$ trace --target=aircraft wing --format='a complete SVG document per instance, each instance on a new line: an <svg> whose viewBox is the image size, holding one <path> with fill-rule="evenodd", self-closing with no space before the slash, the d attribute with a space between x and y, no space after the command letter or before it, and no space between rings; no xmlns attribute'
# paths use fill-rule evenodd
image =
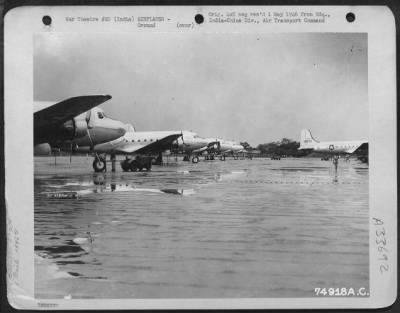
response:
<svg viewBox="0 0 400 313"><path fill-rule="evenodd" d="M193 150L192 153L199 153L204 152L204 151L209 149L209 147L208 146L204 146L204 147L197 149Z"/></svg>
<svg viewBox="0 0 400 313"><path fill-rule="evenodd" d="M69 98L39 111L34 113L34 129L51 129L52 127L56 127L93 108L110 99L111 99L111 95L90 95L86 96L81 96Z"/></svg>
<svg viewBox="0 0 400 313"><path fill-rule="evenodd" d="M139 146L136 144L126 143L115 149L116 152L128 154L134 153L137 154L157 154L163 151L170 149L173 142L177 139L183 135L180 133L178 134L172 134L165 137L159 140L153 142L146 145Z"/></svg>
<svg viewBox="0 0 400 313"><path fill-rule="evenodd" d="M363 143L359 146L355 148L351 149L345 152L352 153L360 154L367 153L369 146L368 142L365 142Z"/></svg>

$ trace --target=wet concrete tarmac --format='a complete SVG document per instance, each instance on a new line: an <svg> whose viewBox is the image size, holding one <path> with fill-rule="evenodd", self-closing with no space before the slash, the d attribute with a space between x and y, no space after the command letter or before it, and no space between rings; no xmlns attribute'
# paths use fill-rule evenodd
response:
<svg viewBox="0 0 400 313"><path fill-rule="evenodd" d="M52 157L35 157L35 293L37 298L203 298L270 297L313 297L315 287L369 288L368 235L368 168L357 161L340 162L337 172L331 162L312 159L283 159L274 161L267 159L212 161L195 164L181 161L163 166L154 166L151 172L122 172L118 165L116 173L92 173L91 159L76 156L69 163L69 157L57 157L57 167Z"/></svg>

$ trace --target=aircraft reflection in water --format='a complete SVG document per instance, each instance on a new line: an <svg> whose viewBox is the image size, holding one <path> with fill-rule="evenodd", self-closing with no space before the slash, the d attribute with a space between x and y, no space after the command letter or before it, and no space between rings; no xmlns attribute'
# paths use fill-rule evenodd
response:
<svg viewBox="0 0 400 313"><path fill-rule="evenodd" d="M136 298L170 297L244 297L281 296L295 297L299 295L312 296L309 286L318 281L324 284L346 285L368 286L369 183L367 166L354 161L342 164L337 174L329 163L310 158L285 158L278 162L263 158L233 162L200 162L195 165L182 161L176 166L163 166L154 171L133 174L123 172L91 173L85 170L88 164L85 156L77 156L72 165L67 162L49 170L47 158L35 158L34 196L35 212L35 255L41 256L40 262L35 262L35 298L72 298L132 298L132 289ZM353 249L343 249L343 244L349 241L349 233ZM58 270L51 277L48 269L56 266ZM62 197L68 192L77 194L75 198ZM199 277L204 277L204 287L199 287ZM273 285L264 283L271 277L275 278ZM249 259L251 263L252 275L249 280ZM185 273L177 282L176 273ZM293 291L293 285L297 282L299 287ZM353 276L345 273L361 273ZM316 272L316 263L321 265ZM58 278L64 273L65 279Z"/></svg>
<svg viewBox="0 0 400 313"><path fill-rule="evenodd" d="M89 95L70 98L55 104L48 102L35 102L34 125L34 140L35 150L41 150L46 149L48 143L53 148L66 148L73 151L77 146L84 145L91 146L117 139L124 135L126 131L123 123L107 117L102 109L95 107L110 99L110 95Z"/></svg>
<svg viewBox="0 0 400 313"><path fill-rule="evenodd" d="M93 183L85 183L81 182L73 183L69 183L62 185L52 185L51 188L59 189L55 191L45 191L41 193L46 195L50 198L61 199L77 199L90 194L100 193L115 192L131 192L154 193L162 193L178 195L182 196L186 196L191 195L196 193L194 189L188 188L187 189L181 188L141 188L129 183L105 182L105 177L101 175L93 176ZM60 190L59 188L68 187L68 188L75 187L90 187L90 188L75 190Z"/></svg>
<svg viewBox="0 0 400 313"><path fill-rule="evenodd" d="M248 172L244 170L237 170L226 173L216 172L205 180L203 180L197 184L194 188L172 188L168 187L162 188L139 187L132 183L125 182L107 181L107 177L100 174L93 175L92 181L85 181L67 182L59 184L47 184L47 191L40 192L49 198L60 199L78 199L84 196L97 193L122 192L160 193L187 196L192 195L197 193L196 189L215 183L226 181L239 178ZM179 174L191 174L190 170L182 172L176 172Z"/></svg>

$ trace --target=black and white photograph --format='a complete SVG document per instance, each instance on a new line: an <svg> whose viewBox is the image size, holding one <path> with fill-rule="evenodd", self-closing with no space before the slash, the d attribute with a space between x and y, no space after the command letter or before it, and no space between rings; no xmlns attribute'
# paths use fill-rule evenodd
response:
<svg viewBox="0 0 400 313"><path fill-rule="evenodd" d="M370 149L376 139L371 131L376 120L371 114L370 51L371 43L368 31L296 31L292 23L317 24L330 15L312 10L296 10L297 14L270 10L264 15L249 9L230 14L220 8L215 12L206 9L184 20L174 20L176 31L155 31L151 29L169 21L169 15L154 14L96 15L65 14L63 23L82 24L82 31L57 31L57 20L50 14L43 17L42 31L32 33L32 139L32 204L33 298L45 300L112 299L210 299L327 298L370 299L372 290L371 265L371 231L377 236L386 221L371 214L373 158ZM86 31L84 25L105 22L133 24L141 31ZM264 23L289 23L292 31L265 31ZM202 26L224 23L232 23L232 31L202 31ZM264 28L236 32L235 23L261 23ZM375 271L386 273L386 262ZM378 249L383 256L388 246Z"/></svg>

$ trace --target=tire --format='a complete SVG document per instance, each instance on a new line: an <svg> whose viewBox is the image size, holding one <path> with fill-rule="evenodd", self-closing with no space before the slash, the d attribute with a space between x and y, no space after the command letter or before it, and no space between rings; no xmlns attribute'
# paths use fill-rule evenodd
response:
<svg viewBox="0 0 400 313"><path fill-rule="evenodd" d="M106 169L106 160L102 157L96 157L93 162L93 168L95 172L104 172Z"/></svg>
<svg viewBox="0 0 400 313"><path fill-rule="evenodd" d="M225 155L221 155L220 158L221 161L225 161L226 160L226 156Z"/></svg>
<svg viewBox="0 0 400 313"><path fill-rule="evenodd" d="M199 157L198 156L194 156L192 159L192 163L198 163L199 161Z"/></svg>

